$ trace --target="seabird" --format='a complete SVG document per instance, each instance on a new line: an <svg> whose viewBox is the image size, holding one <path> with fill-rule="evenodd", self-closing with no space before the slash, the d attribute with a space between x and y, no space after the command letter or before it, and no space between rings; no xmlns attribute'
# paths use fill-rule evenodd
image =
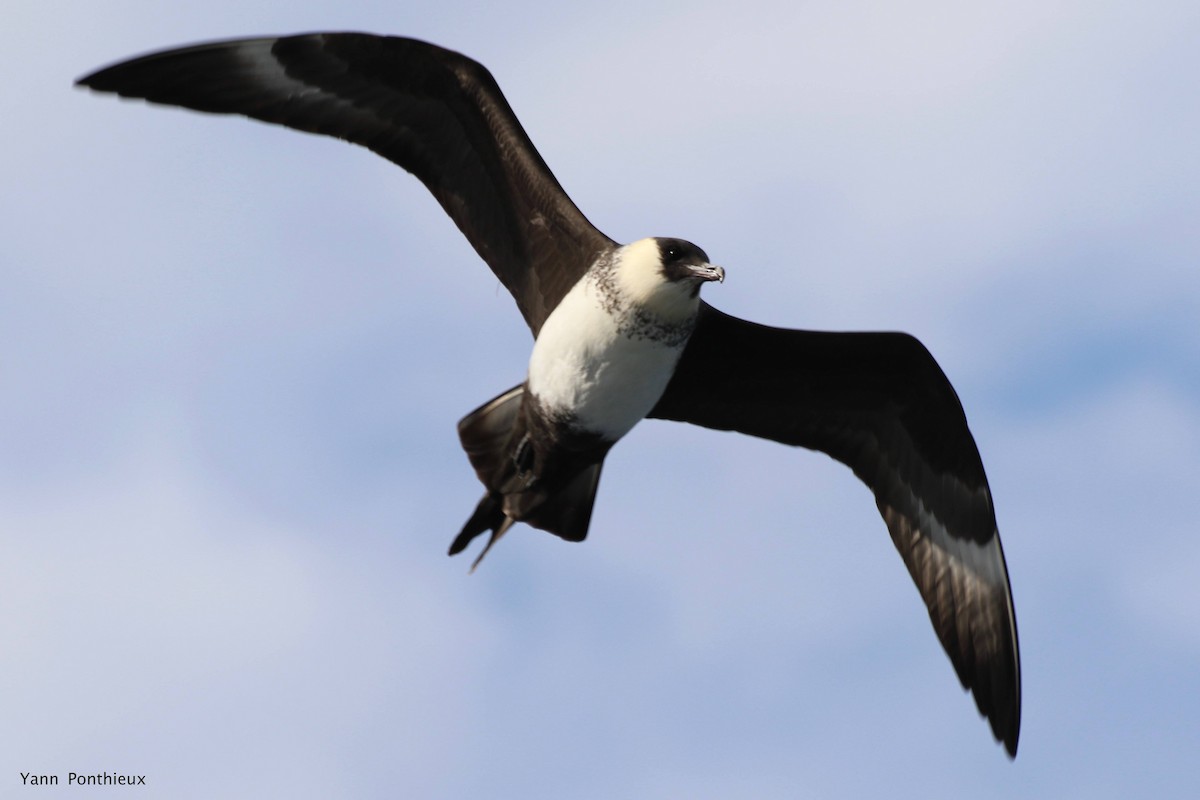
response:
<svg viewBox="0 0 1200 800"><path fill-rule="evenodd" d="M212 113L233 113L363 145L411 172L427 187L514 298L535 339L526 379L468 414L458 425L461 443L486 492L449 550L453 556L486 530L485 553L516 521L580 542L587 532L603 461L609 449L643 417L682 421L821 451L847 465L872 491L891 536L927 607L935 630L957 673L1010 756L1016 756L1020 719L1020 675L1017 631L1009 580L983 465L956 392L928 350L911 335L887 332L834 333L774 328L731 317L699 299L701 285L725 278L700 247L678 238L647 238L621 246L595 228L570 200L532 144L489 71L459 53L411 39L352 33L323 33L207 43L145 55L100 70L77 82L94 90Z"/></svg>

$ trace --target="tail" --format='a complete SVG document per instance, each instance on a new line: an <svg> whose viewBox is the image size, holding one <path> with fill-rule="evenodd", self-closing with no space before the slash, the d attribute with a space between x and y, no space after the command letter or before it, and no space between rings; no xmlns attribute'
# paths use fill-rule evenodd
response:
<svg viewBox="0 0 1200 800"><path fill-rule="evenodd" d="M502 393L465 416L458 424L460 442L480 480L490 491L496 491L514 474L515 468L512 462L512 454L517 441L524 432L520 411L524 387L519 385Z"/></svg>
<svg viewBox="0 0 1200 800"><path fill-rule="evenodd" d="M448 554L453 556L464 550L473 539L487 530L491 530L491 535L484 548L472 564L469 572L473 573L483 559L493 546L507 531L514 524L515 520L505 515L502 509L502 497L489 492L483 497L472 516L450 546Z"/></svg>
<svg viewBox="0 0 1200 800"><path fill-rule="evenodd" d="M461 443L474 469L487 491L449 549L449 555L453 556L464 550L472 540L486 531L492 531L489 541L472 566L472 572L490 549L516 521L521 521L570 541L581 541L586 538L603 461L589 465L568 480L564 486L550 491L536 491L541 497L534 499L525 491L519 502L506 502L503 486L513 486L517 468L514 460L518 447L525 434L525 424L520 412L523 384L508 390L473 411L460 421L458 428ZM505 506L527 509L512 517L505 510Z"/></svg>

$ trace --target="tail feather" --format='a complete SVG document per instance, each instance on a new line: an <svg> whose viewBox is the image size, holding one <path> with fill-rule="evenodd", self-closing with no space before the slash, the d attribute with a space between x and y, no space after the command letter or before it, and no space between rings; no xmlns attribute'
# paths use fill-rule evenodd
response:
<svg viewBox="0 0 1200 800"><path fill-rule="evenodd" d="M450 546L449 555L453 556L465 549L474 538L486 531L492 530L488 542L472 564L470 571L473 573L483 559L491 549L516 521L505 515L502 509L502 497L488 492L481 500L472 516Z"/></svg>
<svg viewBox="0 0 1200 800"><path fill-rule="evenodd" d="M480 480L491 491L497 491L512 471L511 448L514 432L520 420L520 411L524 388L522 384L504 392L471 412L458 423L458 430L461 444Z"/></svg>
<svg viewBox="0 0 1200 800"><path fill-rule="evenodd" d="M586 539L603 462L597 462L584 469L563 488L535 509L524 521L535 527L551 532L568 541L578 542Z"/></svg>
<svg viewBox="0 0 1200 800"><path fill-rule="evenodd" d="M483 496L472 515L450 545L448 555L453 556L461 552L478 536L486 531L491 530L493 540L498 537L497 532L506 519L502 506L502 497L489 492Z"/></svg>
<svg viewBox="0 0 1200 800"><path fill-rule="evenodd" d="M520 410L524 386L516 386L477 408L461 420L458 426L460 440L477 475L487 490L471 516L450 545L449 554L453 556L463 551L477 537L487 531L492 532L488 542L472 569L515 522L521 521L570 541L582 541L587 534L603 461L587 464L576 474L566 479L566 483L537 481L532 486L518 474L514 459L517 446L525 435L525 424Z"/></svg>

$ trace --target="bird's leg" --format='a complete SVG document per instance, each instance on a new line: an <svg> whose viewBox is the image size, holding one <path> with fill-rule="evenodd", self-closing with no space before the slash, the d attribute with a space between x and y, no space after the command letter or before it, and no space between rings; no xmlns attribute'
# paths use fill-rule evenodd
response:
<svg viewBox="0 0 1200 800"><path fill-rule="evenodd" d="M534 458L534 452L528 433L519 442L513 454L513 463L520 477L525 477L533 466Z"/></svg>
<svg viewBox="0 0 1200 800"><path fill-rule="evenodd" d="M526 488L531 487L536 478L533 472L536 455L529 434L526 434L519 443L513 455L513 462L518 477L524 481Z"/></svg>

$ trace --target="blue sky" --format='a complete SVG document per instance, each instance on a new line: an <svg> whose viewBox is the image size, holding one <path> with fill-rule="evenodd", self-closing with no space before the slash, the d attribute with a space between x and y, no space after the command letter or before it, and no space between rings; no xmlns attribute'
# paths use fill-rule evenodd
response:
<svg viewBox="0 0 1200 800"><path fill-rule="evenodd" d="M608 3L587 11L563 3L459 4L210 2L171 10L147 1L48 4L17 0L5 16L0 299L0 795L25 796L19 773L145 773L153 797L722 798L734 796L1190 797L1200 782L1200 548L1192 502L1200 465L1200 12L1194 3ZM530 529L513 532L475 574L443 553L480 494L453 430L459 416L522 378L531 343L512 302L416 180L364 150L267 126L125 103L71 89L75 77L128 55L205 38L347 28L416 36L468 53L491 68L549 165L590 219L617 240L669 234L696 240L729 274L705 296L728 313L794 328L908 330L924 340L957 387L989 473L1013 583L1021 635L1025 687L1021 753L1010 764L959 687L868 493L845 468L818 454L658 421L640 426L610 455L588 543L572 546Z"/></svg>

